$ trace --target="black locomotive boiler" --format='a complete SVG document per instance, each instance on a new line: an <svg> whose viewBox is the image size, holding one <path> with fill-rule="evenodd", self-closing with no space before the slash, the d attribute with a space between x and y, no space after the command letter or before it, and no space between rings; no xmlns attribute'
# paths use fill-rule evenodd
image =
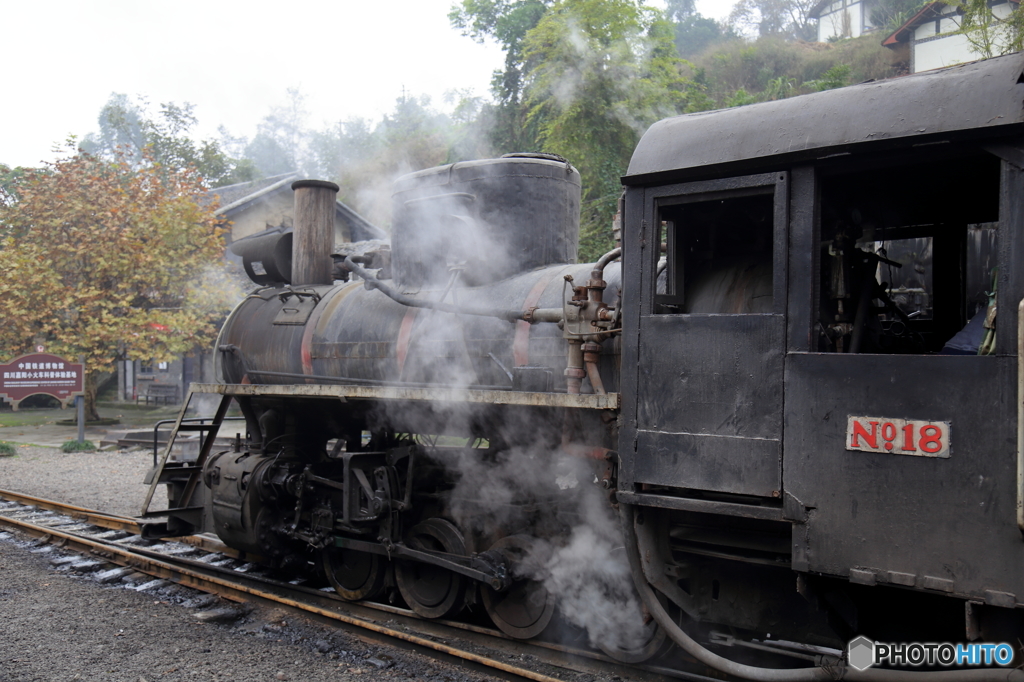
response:
<svg viewBox="0 0 1024 682"><path fill-rule="evenodd" d="M316 563L347 600L395 593L424 618L480 607L511 637L540 636L559 603L549 572L581 526L615 518L644 619L643 637L607 646L610 654L633 662L663 653L668 639L707 666L748 679L902 679L908 675L1007 680L1007 670L907 672L849 668L841 658L848 641L862 635L879 642L1009 642L1019 649L1024 591L1024 273L1024 56L1013 55L943 70L746 107L677 117L658 122L642 137L623 180L622 245L593 264L576 264L580 177L564 159L528 154L444 166L405 176L395 186L392 248L332 258L322 225L334 201L330 183L297 182L295 234L269 234L237 246L259 287L230 314L217 343L219 383L193 386L192 392L223 396L212 426L192 427L215 433L233 399L245 417L246 437L222 453L207 436L196 463L162 460L150 480L170 486L169 520L150 533L172 535L212 529L227 543L287 570Z"/></svg>

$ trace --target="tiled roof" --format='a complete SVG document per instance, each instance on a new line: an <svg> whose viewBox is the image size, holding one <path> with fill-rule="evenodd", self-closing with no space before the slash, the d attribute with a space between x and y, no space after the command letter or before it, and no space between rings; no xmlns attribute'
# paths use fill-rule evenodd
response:
<svg viewBox="0 0 1024 682"><path fill-rule="evenodd" d="M942 11L944 7L950 7L947 3L939 1L926 4L891 34L883 40L882 45L890 47L909 40L917 26L928 21L932 21L942 15ZM1008 0L1015 4L1020 4L1020 0Z"/></svg>
<svg viewBox="0 0 1024 682"><path fill-rule="evenodd" d="M300 178L299 172L290 172L255 181L215 188L204 194L205 198L219 197L219 207L215 214L228 218L250 207L263 196L283 190L291 191L291 183ZM336 205L336 211L343 221L350 226L352 236L355 241L387 238L387 233L370 223L348 206L339 201Z"/></svg>
<svg viewBox="0 0 1024 682"><path fill-rule="evenodd" d="M244 207L248 203L281 187L288 185L299 177L298 172L290 172L254 181L221 187L210 190L207 195L219 197L219 207L217 211L217 215L226 215L237 209Z"/></svg>

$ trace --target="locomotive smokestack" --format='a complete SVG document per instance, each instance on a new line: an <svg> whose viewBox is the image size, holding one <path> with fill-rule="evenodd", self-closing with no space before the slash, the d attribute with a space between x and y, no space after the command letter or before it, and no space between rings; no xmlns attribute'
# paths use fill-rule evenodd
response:
<svg viewBox="0 0 1024 682"><path fill-rule="evenodd" d="M334 225L336 196L340 187L332 182L306 179L294 182L291 186L294 192L294 229L292 259L292 285L329 285L333 283L331 254L334 246Z"/></svg>

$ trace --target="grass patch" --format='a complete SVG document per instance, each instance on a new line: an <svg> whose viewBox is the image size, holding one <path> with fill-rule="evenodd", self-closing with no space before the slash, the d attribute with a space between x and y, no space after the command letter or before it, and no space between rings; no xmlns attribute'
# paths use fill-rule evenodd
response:
<svg viewBox="0 0 1024 682"><path fill-rule="evenodd" d="M70 440L63 443L61 447L62 452L68 453L81 452L92 452L96 451L96 446L92 442L87 440L80 442L77 440Z"/></svg>
<svg viewBox="0 0 1024 682"><path fill-rule="evenodd" d="M0 441L0 456L12 456L16 454L16 448L12 443Z"/></svg>
<svg viewBox="0 0 1024 682"><path fill-rule="evenodd" d="M0 412L0 427L14 427L35 426L54 423L59 418L65 417L69 414L73 414L73 410L47 409L24 409L16 412L12 411L4 411Z"/></svg>

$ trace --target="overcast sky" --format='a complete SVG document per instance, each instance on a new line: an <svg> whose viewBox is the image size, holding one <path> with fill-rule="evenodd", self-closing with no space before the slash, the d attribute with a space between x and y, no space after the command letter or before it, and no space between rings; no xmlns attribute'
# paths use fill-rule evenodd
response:
<svg viewBox="0 0 1024 682"><path fill-rule="evenodd" d="M496 44L478 44L450 27L447 16L452 0L310 0L287 9L286 3L255 0L50 0L43 2L4 0L0 39L7 64L3 77L4 101L0 111L0 164L32 166L54 158L51 149L72 134L81 136L98 129L97 114L112 92L145 96L154 106L162 102L194 103L201 137L214 137L221 124L233 135L250 137L271 107L285 103L287 88L297 87L305 95L312 128L354 117L377 119L390 110L401 93L429 95L435 105L443 108L444 93L457 89L486 97L491 73L502 66L503 56ZM732 0L697 0L698 10L707 17L724 18Z"/></svg>

